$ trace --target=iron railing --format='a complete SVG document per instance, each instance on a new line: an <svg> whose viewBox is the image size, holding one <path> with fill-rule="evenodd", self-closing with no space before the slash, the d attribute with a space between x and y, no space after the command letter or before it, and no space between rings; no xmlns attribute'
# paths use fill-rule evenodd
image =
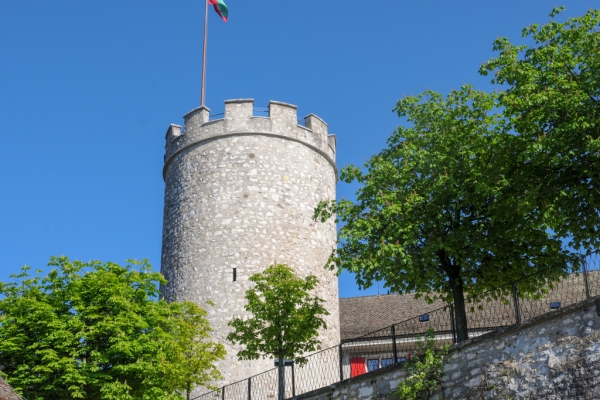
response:
<svg viewBox="0 0 600 400"><path fill-rule="evenodd" d="M261 115L259 116L265 115L269 116L269 109L267 108L258 108L254 107L253 110L253 115ZM212 118L220 117L217 119L221 119L225 117L225 112L219 112L221 113L217 113L209 115L209 119L214 119ZM304 127L306 127L306 123L304 119L298 119L297 121L297 125ZM182 134L184 133L182 130Z"/></svg>
<svg viewBox="0 0 600 400"><path fill-rule="evenodd" d="M342 380L403 363L418 351L418 343L430 329L434 332L436 348L456 342L457 335L453 303L445 306L353 339L345 340L336 346L319 351L308 356L305 365L286 366L286 398L309 392L338 382ZM600 295L600 252L586 256L582 261L581 268L556 281L546 279L543 288L534 295L524 293L518 289L528 287L531 281L540 281L540 274L531 275L464 300L468 308L467 325L470 338L490 332L499 328L509 326ZM276 368L194 398L194 400L245 400L277 398L278 382Z"/></svg>

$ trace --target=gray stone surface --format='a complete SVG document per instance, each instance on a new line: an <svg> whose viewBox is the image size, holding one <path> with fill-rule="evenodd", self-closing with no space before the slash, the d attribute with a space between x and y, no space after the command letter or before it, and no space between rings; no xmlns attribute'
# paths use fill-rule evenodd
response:
<svg viewBox="0 0 600 400"><path fill-rule="evenodd" d="M226 378L220 385L234 382L274 367L272 360L238 362L236 354L239 349L224 340L231 329L226 325L233 317L244 317L245 291L250 288L248 277L275 262L289 264L302 276L313 274L319 276L320 284L314 294L325 299L330 314L326 319L328 329L320 333L323 349L339 343L338 287L336 274L323 268L336 242L335 222L320 223L312 220L314 210L319 201L335 199L337 172L335 165L335 138L321 119L313 115L306 117L306 127L298 126L295 106L272 101L269 106L269 117L252 116L253 100L242 99L225 102L225 118L209 121L208 108L200 107L185 115L184 128L172 124L167 132L164 177L166 183L161 271L169 282L161 291L168 301L191 300L203 307L209 299L216 304L207 308L215 339L225 344L228 354L227 359L217 365ZM233 281L233 268L237 270L237 281Z"/></svg>
<svg viewBox="0 0 600 400"><path fill-rule="evenodd" d="M388 368L346 380L337 384L295 397L294 400L356 400L379 399L392 399L396 398L394 393L400 383L406 378L406 374L401 366L397 366Z"/></svg>
<svg viewBox="0 0 600 400"><path fill-rule="evenodd" d="M486 334L454 347L447 356L443 367L442 390L434 395L429 400L450 399L477 400L482 399L600 399L600 320L593 301L587 301L556 312L550 313L527 322ZM297 400L330 400L395 399L393 391L406 376L400 365L357 377L296 397Z"/></svg>
<svg viewBox="0 0 600 400"><path fill-rule="evenodd" d="M449 371L461 371L460 377L448 372L443 375L445 398L468 399L514 399L537 398L568 399L600 399L600 365L598 361L600 357L600 318L593 303L588 303L582 307L577 306L563 312L546 315L507 331L485 336L483 340L474 340L459 347L452 352L446 362L445 369Z"/></svg>

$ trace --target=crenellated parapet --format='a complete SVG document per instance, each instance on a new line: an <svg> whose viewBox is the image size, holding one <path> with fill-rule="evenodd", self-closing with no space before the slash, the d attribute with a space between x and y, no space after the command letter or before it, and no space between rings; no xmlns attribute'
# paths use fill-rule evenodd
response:
<svg viewBox="0 0 600 400"><path fill-rule="evenodd" d="M184 115L184 125L183 130L180 125L171 124L166 134L164 177L173 158L178 154L191 147L222 138L249 135L262 135L280 138L301 143L324 156L334 169L337 176L337 168L335 163L336 149L336 136L328 133L328 126L323 120L314 114L310 114L304 117L304 126L298 123L297 106L277 101L270 101L268 117L253 115L254 105L254 99L236 99L225 101L225 111L220 118L211 120L209 116L210 110L204 106L199 107Z"/></svg>

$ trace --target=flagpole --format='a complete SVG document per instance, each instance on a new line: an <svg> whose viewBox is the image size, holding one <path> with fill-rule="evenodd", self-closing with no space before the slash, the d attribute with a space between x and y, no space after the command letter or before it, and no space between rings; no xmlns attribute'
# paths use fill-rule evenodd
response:
<svg viewBox="0 0 600 400"><path fill-rule="evenodd" d="M205 106L205 93L206 71L207 45L208 20L208 10L209 0L206 0L205 11L204 32L203 51L202 72L201 95L201 106Z"/></svg>

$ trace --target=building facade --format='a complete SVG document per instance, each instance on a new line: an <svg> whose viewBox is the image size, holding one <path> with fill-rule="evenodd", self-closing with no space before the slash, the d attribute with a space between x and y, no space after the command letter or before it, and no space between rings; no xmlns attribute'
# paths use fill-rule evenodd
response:
<svg viewBox="0 0 600 400"><path fill-rule="evenodd" d="M226 100L223 116L211 121L207 107L200 107L184 115L184 128L171 124L166 135L166 150L163 174L166 186L165 191L161 271L168 281L161 291L168 301L191 300L207 309L214 339L225 345L228 355L217 367L225 375L224 385L273 368L273 360L237 361L238 347L227 342L226 337L231 330L227 325L233 318L246 316L244 294L250 286L247 278L274 263L289 264L300 276L317 275L320 283L314 294L324 299L330 315L326 317L327 329L322 331L320 337L323 348L335 345L340 341L337 276L324 267L336 243L336 228L333 219L324 223L312 221L313 211L320 201L335 199L337 175L335 160L336 136L328 134L328 125L315 115L309 115L299 124L294 105L271 101L267 118L253 115L253 99ZM214 306L207 306L208 301L215 302Z"/></svg>

